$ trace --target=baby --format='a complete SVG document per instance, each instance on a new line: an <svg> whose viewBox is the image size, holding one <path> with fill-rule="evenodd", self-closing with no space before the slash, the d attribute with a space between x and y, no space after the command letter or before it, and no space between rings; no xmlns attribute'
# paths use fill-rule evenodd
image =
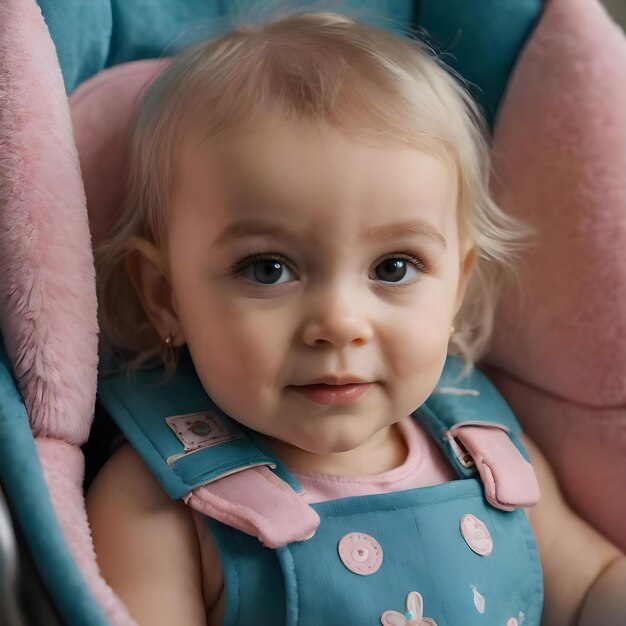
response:
<svg viewBox="0 0 626 626"><path fill-rule="evenodd" d="M534 476L523 456L518 429L505 404L471 364L482 355L489 337L497 292L526 233L494 204L489 193L489 156L480 114L466 92L422 45L331 13L289 16L259 28L242 28L185 52L168 66L147 91L133 129L127 205L115 231L97 252L101 328L105 346L139 375L103 382L101 398L129 440L104 466L87 495L87 507L101 571L140 624L279 625L552 625L626 623L626 558L569 510L541 453L522 435L541 488L542 504L525 511L536 499ZM157 363L162 385L153 385L141 376Z"/></svg>

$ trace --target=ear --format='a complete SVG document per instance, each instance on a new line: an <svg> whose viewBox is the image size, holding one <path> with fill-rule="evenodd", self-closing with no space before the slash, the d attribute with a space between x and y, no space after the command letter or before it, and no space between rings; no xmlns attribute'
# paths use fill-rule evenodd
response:
<svg viewBox="0 0 626 626"><path fill-rule="evenodd" d="M173 303L173 293L164 261L161 253L155 245L143 238L133 237L129 243L129 252L126 257L126 266L135 290L147 316L157 332L164 340L171 334L173 338L172 346L179 346L184 345L185 339L182 327Z"/></svg>
<svg viewBox="0 0 626 626"><path fill-rule="evenodd" d="M459 279L455 310L455 316L458 312L462 305L466 290L468 281L476 260L476 249L472 241L465 240L460 247L460 258L461 256Z"/></svg>

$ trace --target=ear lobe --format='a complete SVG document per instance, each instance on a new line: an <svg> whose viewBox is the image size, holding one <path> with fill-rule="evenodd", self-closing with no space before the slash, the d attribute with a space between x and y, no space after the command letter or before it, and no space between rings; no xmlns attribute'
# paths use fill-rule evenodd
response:
<svg viewBox="0 0 626 626"><path fill-rule="evenodd" d="M126 267L138 297L148 318L159 335L164 339L171 334L173 338L173 346L183 345L185 341L180 322L172 304L172 289L165 271L161 254L155 245L145 239L133 237L129 245L130 250L126 257Z"/></svg>

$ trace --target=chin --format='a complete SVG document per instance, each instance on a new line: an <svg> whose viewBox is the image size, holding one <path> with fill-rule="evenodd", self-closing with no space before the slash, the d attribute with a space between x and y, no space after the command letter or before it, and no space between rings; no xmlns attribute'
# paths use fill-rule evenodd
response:
<svg viewBox="0 0 626 626"><path fill-rule="evenodd" d="M300 447L312 453L322 455L335 454L347 452L355 449L364 443L363 433L344 433L320 438L319 433L316 433L316 439Z"/></svg>

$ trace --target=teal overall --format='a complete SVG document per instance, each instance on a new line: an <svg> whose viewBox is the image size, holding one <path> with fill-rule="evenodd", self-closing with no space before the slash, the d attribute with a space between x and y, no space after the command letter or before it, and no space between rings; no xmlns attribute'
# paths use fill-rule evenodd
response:
<svg viewBox="0 0 626 626"><path fill-rule="evenodd" d="M206 517L219 551L225 584L226 600L225 626L396 626L425 624L447 626L540 626L543 598L542 573L534 537L523 509L505 512L488 505L476 470L450 434L450 428L468 422L505 428L523 456L527 456L519 441L520 428L509 408L487 379L475 368L461 378L462 365L450 356L436 390L412 416L438 443L458 475L458 480L434 486L368 496L349 497L310 505L322 519L313 537L272 549L263 546L258 538ZM161 371L142 372L130 378L118 376L101 380L98 398L172 498L181 498L197 487L246 468L264 464L296 491L302 489L256 434L231 421L208 397L192 370L182 367L173 379L160 383ZM185 453L185 447L166 418L204 413L220 421L221 433L230 433L218 444ZM463 525L470 520L473 525L474 538ZM489 538L488 549L482 549L482 536Z"/></svg>

